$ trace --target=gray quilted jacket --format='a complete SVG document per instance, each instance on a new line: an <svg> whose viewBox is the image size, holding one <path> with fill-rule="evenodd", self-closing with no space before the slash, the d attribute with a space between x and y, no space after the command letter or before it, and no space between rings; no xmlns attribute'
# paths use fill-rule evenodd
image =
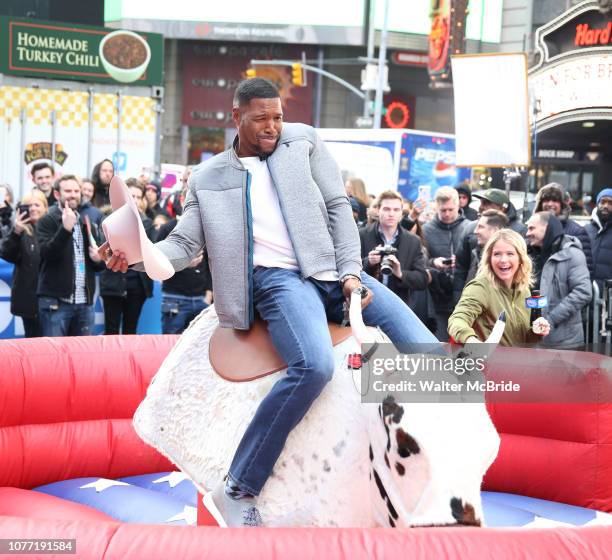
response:
<svg viewBox="0 0 612 560"><path fill-rule="evenodd" d="M206 244L214 287L215 307L221 326L247 330L253 322L252 270L253 250L250 181L251 175L243 166L234 149L231 148L194 168L190 180L182 218L171 234L157 245L170 260L176 271L184 269L199 250ZM359 275L361 270L360 243L358 232L337 164L313 128L307 125L285 123L276 149L267 161L302 276L307 278L324 271L337 270L341 277L347 274Z"/></svg>

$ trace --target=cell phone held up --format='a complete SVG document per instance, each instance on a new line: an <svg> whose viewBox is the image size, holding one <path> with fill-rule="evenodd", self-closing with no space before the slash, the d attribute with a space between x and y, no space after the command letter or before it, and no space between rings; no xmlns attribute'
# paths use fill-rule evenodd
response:
<svg viewBox="0 0 612 560"><path fill-rule="evenodd" d="M430 202L431 198L431 189L430 185L420 185L418 188L418 198L422 200L427 203Z"/></svg>
<svg viewBox="0 0 612 560"><path fill-rule="evenodd" d="M452 265L453 261L453 259L451 258L446 258L442 260L442 263L445 265Z"/></svg>
<svg viewBox="0 0 612 560"><path fill-rule="evenodd" d="M29 214L31 205L27 204L21 204L17 206L17 212L19 216L23 215L24 213L28 216L25 217L29 217Z"/></svg>

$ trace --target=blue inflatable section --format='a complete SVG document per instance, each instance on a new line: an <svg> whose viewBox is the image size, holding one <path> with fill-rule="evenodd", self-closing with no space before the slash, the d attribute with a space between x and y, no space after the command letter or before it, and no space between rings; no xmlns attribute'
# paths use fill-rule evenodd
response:
<svg viewBox="0 0 612 560"><path fill-rule="evenodd" d="M152 474L134 476L116 480L93 478L82 478L58 482L39 487L34 490L92 507L122 522L181 525L196 525L198 492L192 482L179 472L163 472ZM612 515L585 508L517 495L492 492L482 492L485 524L490 527L542 527L560 525L580 526L599 524L612 524Z"/></svg>
<svg viewBox="0 0 612 560"><path fill-rule="evenodd" d="M592 523L612 524L612 515L585 508L520 495L492 492L482 492L484 514L487 525L493 527L524 526L544 524L542 520L557 524L565 524L575 526L581 526Z"/></svg>
<svg viewBox="0 0 612 560"><path fill-rule="evenodd" d="M163 493L178 499L188 505L195 507L197 506L197 491L192 482L180 473L175 472L171 473L160 473L127 477L118 480L149 490Z"/></svg>
<svg viewBox="0 0 612 560"><path fill-rule="evenodd" d="M196 491L192 483L188 483L191 494L186 490L181 490L181 494L188 497L189 502L162 489L162 483L156 490L123 481L97 478L79 478L48 484L34 489L34 490L94 508L120 521L154 524L183 525L195 525L197 513L195 505ZM154 478L163 478L171 473L161 473Z"/></svg>

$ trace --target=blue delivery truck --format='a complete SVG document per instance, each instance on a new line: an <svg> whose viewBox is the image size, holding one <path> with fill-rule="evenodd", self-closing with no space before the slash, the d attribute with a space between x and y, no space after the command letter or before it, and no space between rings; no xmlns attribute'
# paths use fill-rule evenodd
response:
<svg viewBox="0 0 612 560"><path fill-rule="evenodd" d="M471 168L456 168L455 163L455 143L454 136L449 134L407 129L343 129L321 128L318 132L338 163L345 178L354 177L362 179L365 183L367 192L375 196L387 189L398 190L407 200L414 200L421 194L426 193L426 198L432 197L440 186L453 186L471 178Z"/></svg>

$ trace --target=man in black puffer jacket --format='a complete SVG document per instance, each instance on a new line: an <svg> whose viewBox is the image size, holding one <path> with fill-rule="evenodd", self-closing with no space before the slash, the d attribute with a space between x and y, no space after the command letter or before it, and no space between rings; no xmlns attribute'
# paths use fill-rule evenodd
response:
<svg viewBox="0 0 612 560"><path fill-rule="evenodd" d="M584 227L589 236L591 241L593 261L593 270L592 279L598 282L600 290L603 290L603 284L605 279L612 279L612 220L609 215L612 211L612 188L604 188L597 196L597 207L593 210L591 222Z"/></svg>
<svg viewBox="0 0 612 560"><path fill-rule="evenodd" d="M549 183L540 189L537 194L535 212L550 211L558 218L562 225L564 234L576 237L580 242L586 258L587 266L591 275L593 274L593 262L590 238L586 230L580 225L569 217L571 209L565 201L563 187L558 183Z"/></svg>

